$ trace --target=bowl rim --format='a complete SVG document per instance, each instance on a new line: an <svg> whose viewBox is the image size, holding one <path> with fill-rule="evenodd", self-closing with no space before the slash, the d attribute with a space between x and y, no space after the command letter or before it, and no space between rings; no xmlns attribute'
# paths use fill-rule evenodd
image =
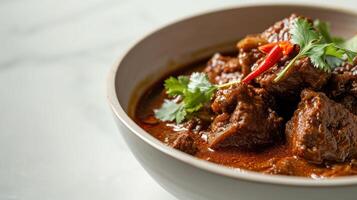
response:
<svg viewBox="0 0 357 200"><path fill-rule="evenodd" d="M117 73L122 61L128 53L132 51L136 46L153 34L167 27L183 21L209 14L242 8L263 7L289 7L310 8L327 10L341 12L357 16L357 11L343 7L322 6L314 4L298 3L252 3L235 6L234 5L224 6L217 9L209 9L174 20L167 23L154 29L137 40L121 55L110 69L107 79L107 98L110 108L118 119L134 134L154 148L176 159L203 170L216 174L236 179L259 183L264 183L287 186L311 187L325 187L348 186L357 186L357 176L339 177L328 179L315 179L303 177L276 175L271 175L242 169L232 168L217 164L197 158L170 147L166 145L152 136L135 123L123 109L117 97L116 88L116 83Z"/></svg>

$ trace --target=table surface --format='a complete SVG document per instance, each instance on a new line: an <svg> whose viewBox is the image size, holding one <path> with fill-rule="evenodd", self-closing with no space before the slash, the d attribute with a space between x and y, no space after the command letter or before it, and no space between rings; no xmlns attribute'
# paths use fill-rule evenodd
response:
<svg viewBox="0 0 357 200"><path fill-rule="evenodd" d="M135 159L126 146L116 128L106 101L105 80L110 67L117 57L144 33L182 17L201 11L233 5L242 5L268 1L246 0L237 1L233 0L177 0L173 1L157 0L153 1L119 0L2 0L0 4L0 96L0 200L10 200L21 199L32 200L47 199L86 200L99 199L114 200L142 199L171 200L175 199L152 180ZM357 5L354 0L344 1L324 1L324 4L357 9Z"/></svg>

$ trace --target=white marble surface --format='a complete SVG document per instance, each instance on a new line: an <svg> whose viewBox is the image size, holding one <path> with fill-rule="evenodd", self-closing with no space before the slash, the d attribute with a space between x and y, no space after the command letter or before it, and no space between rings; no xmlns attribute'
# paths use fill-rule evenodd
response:
<svg viewBox="0 0 357 200"><path fill-rule="evenodd" d="M0 0L0 186L0 200L35 200L44 199L89 200L96 199L117 200L142 199L170 200L174 198L153 181L136 161L124 143L114 124L105 97L105 81L109 68L116 58L131 44L146 32L181 17L200 11L226 6L268 1L244 0L245 1L213 0L142 1L134 0ZM323 1L327 4L357 9L357 4L355 0L343 1Z"/></svg>

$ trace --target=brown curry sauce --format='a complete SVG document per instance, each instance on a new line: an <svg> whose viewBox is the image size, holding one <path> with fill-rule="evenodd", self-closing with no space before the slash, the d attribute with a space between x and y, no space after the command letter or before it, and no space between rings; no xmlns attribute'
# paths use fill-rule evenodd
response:
<svg viewBox="0 0 357 200"><path fill-rule="evenodd" d="M354 174L356 172L351 163L343 164L337 164L328 166L324 165L323 166L311 164L295 157L286 143L287 142L279 142L275 144L256 151L244 150L236 148L223 148L218 150L214 150L209 148L206 141L198 134L195 139L198 151L194 155L195 157L232 168L251 170L269 174L277 174L286 175L305 176L313 178L320 178ZM154 118L154 110L159 108L167 97L163 88L163 78L161 80L148 89L144 95L140 98L136 107L134 119L138 125L154 137L167 145L171 145L181 131L182 127L178 126L173 122L163 122ZM189 74L195 71L202 71L206 63L204 63L187 66L172 74ZM284 164L283 170L275 167L279 162ZM291 169L284 169L291 166L288 165L296 165Z"/></svg>

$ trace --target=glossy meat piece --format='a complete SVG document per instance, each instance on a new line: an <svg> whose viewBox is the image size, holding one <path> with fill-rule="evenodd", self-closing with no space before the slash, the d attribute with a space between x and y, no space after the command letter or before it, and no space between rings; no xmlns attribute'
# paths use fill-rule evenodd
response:
<svg viewBox="0 0 357 200"><path fill-rule="evenodd" d="M237 98L240 92L237 88L237 87L234 86L229 88L221 90L218 90L215 95L214 100L211 105L211 108L213 112L218 113L232 113L235 108L237 104Z"/></svg>
<svg viewBox="0 0 357 200"><path fill-rule="evenodd" d="M182 132L184 133L180 133L179 136L175 139L171 145L171 147L175 148L175 149L179 150L188 154L194 155L198 150L193 137L188 133L186 132Z"/></svg>
<svg viewBox="0 0 357 200"><path fill-rule="evenodd" d="M217 53L209 60L206 67L204 71L208 76L212 83L221 84L236 80L241 80L245 76L251 72L251 66L260 58L264 56L264 54L260 52L257 48L259 46L266 43L266 40L259 35L255 36L251 35L241 40L237 45L239 53L237 57L223 56L221 54Z"/></svg>
<svg viewBox="0 0 357 200"><path fill-rule="evenodd" d="M330 76L329 74L322 71L314 67L310 62L309 58L305 57L305 58L298 60L294 63L292 68L286 73L285 78L276 83L274 81L280 71L284 69L288 62L284 63L285 64L280 63L266 71L264 74L256 78L256 80L262 88L264 88L269 92L275 95L280 97L289 99L296 98L304 88L311 88L315 90L320 90L326 83ZM252 67L255 68L256 66Z"/></svg>
<svg viewBox="0 0 357 200"><path fill-rule="evenodd" d="M343 66L335 69L329 82L329 94L333 97L337 97L346 94L346 93L354 96L357 97L357 64L355 65L346 64Z"/></svg>
<svg viewBox="0 0 357 200"><path fill-rule="evenodd" d="M242 94L242 89L240 88L249 88L248 91L254 91L254 95L256 95L256 97L261 99L266 105L274 110L275 110L277 106L274 97L269 94L265 89L261 88L255 88L251 85L247 86L248 85L241 83L243 84L238 84L229 88L220 90L217 91L211 106L212 111L216 113L232 113L236 107L239 101L238 102L238 97L243 95Z"/></svg>
<svg viewBox="0 0 357 200"><path fill-rule="evenodd" d="M212 107L215 112L221 112L223 113L217 116L211 125L211 133L209 139L209 144L211 148L216 149L222 147L235 147L251 149L260 146L271 144L274 140L278 138L281 132L283 119L276 114L270 107L269 102L264 100L268 98L268 94L262 89L257 89L249 85L243 84L238 84L226 91L219 92L214 101Z"/></svg>
<svg viewBox="0 0 357 200"><path fill-rule="evenodd" d="M301 101L291 120L286 124L286 134L287 140L294 154L305 159L310 162L320 164L327 161L334 162L343 162L349 159L357 156L357 117L348 111L344 106L329 99L324 93L316 92L309 90L304 90L301 95Z"/></svg>
<svg viewBox="0 0 357 200"><path fill-rule="evenodd" d="M336 100L343 105L352 113L356 115L357 115L357 97L351 95L347 95L340 98Z"/></svg>
<svg viewBox="0 0 357 200"><path fill-rule="evenodd" d="M212 83L219 84L225 83L231 81L237 80L241 80L243 76L242 72L242 68L237 58L226 56L221 56L223 55L217 53L209 60L206 67L204 71L208 76L209 79Z"/></svg>
<svg viewBox="0 0 357 200"><path fill-rule="evenodd" d="M247 52L248 51L252 51L250 50L255 49L260 46L268 43L268 41L263 37L259 34L255 35L249 35L244 38L237 43L237 49L243 51Z"/></svg>
<svg viewBox="0 0 357 200"><path fill-rule="evenodd" d="M273 25L267 29L261 34L263 38L265 38L269 43L273 42L284 41L289 41L291 38L291 34L289 33L290 29L291 28L294 21L299 17L302 17L295 14L293 14L288 17L283 19L283 20L277 22Z"/></svg>
<svg viewBox="0 0 357 200"><path fill-rule="evenodd" d="M257 35L249 35L241 40L237 43L237 48L239 52L238 56L239 62L239 63L242 67L242 72L244 76L248 75L251 71L251 67L256 61L265 56L263 53L258 50L258 47L267 43L267 40L264 38L259 34Z"/></svg>
<svg viewBox="0 0 357 200"><path fill-rule="evenodd" d="M256 48L255 48L248 51L244 51L240 50L240 52L238 55L239 62L242 67L242 72L244 76L248 75L252 70L251 68L254 63L265 56L265 55Z"/></svg>
<svg viewBox="0 0 357 200"><path fill-rule="evenodd" d="M355 65L346 64L343 66L335 69L335 70L326 88L326 92L329 97L338 102L342 104L352 112L352 113L357 114L357 64Z"/></svg>

